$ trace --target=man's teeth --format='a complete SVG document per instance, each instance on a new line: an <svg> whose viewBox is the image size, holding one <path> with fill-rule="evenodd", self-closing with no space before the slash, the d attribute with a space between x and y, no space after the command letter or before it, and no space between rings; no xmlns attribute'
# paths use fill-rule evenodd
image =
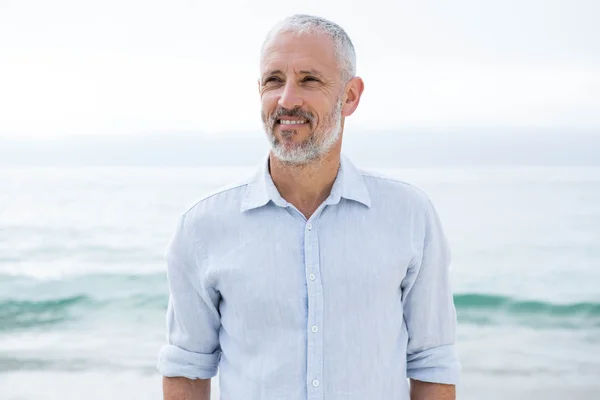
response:
<svg viewBox="0 0 600 400"><path fill-rule="evenodd" d="M281 124L302 124L306 123L306 120L283 120L283 119L279 121Z"/></svg>

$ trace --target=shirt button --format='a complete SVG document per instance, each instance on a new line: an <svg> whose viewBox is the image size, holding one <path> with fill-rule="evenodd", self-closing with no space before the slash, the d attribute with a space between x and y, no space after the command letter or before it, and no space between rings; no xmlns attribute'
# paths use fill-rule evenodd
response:
<svg viewBox="0 0 600 400"><path fill-rule="evenodd" d="M309 231L312 230L312 225L313 224L309 223L307 224L307 228Z"/></svg>
<svg viewBox="0 0 600 400"><path fill-rule="evenodd" d="M316 326L312 326L312 332L316 333L318 331L318 327Z"/></svg>
<svg viewBox="0 0 600 400"><path fill-rule="evenodd" d="M309 277L310 280L314 281L316 278L317 277L313 274L310 274Z"/></svg>
<svg viewBox="0 0 600 400"><path fill-rule="evenodd" d="M318 387L319 385L319 381L315 379L312 381L312 385L315 387Z"/></svg>

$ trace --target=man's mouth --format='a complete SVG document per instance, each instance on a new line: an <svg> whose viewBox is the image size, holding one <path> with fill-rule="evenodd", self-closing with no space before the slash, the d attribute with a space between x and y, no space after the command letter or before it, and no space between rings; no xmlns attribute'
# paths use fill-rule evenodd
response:
<svg viewBox="0 0 600 400"><path fill-rule="evenodd" d="M277 119L277 123L288 126L296 126L305 124L309 121L305 119L293 118L283 118L278 120Z"/></svg>

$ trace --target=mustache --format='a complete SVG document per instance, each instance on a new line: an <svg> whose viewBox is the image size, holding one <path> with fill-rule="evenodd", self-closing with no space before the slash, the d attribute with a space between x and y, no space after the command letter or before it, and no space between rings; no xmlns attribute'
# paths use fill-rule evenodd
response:
<svg viewBox="0 0 600 400"><path fill-rule="evenodd" d="M283 117L295 117L307 120L311 125L314 120L314 116L311 112L304 111L298 108L292 109L287 109L280 106L271 116L269 120L271 126L273 126L277 121Z"/></svg>

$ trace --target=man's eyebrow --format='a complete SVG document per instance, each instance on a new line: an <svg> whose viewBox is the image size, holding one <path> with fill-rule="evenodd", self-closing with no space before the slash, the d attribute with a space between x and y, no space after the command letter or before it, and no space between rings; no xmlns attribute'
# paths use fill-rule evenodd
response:
<svg viewBox="0 0 600 400"><path fill-rule="evenodd" d="M324 75L319 71L315 69L310 69L306 70L300 70L298 73L302 75L314 75L319 77L323 77ZM274 75L283 74L282 70L278 69L274 69L276 70L270 70L266 72L263 76L270 76Z"/></svg>
<svg viewBox="0 0 600 400"><path fill-rule="evenodd" d="M310 70L302 70L298 72L301 74L310 75L314 75L319 77L323 77L323 74L317 70L313 69L308 69Z"/></svg>
<svg viewBox="0 0 600 400"><path fill-rule="evenodd" d="M280 74L284 74L283 73L281 70L277 69L275 70L270 70L266 72L263 76L268 76Z"/></svg>

